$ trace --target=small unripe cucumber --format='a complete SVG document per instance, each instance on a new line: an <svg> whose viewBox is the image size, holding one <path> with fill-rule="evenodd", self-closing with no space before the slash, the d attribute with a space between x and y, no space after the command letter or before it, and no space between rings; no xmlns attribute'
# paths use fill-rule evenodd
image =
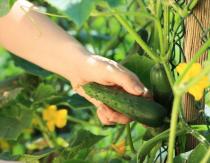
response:
<svg viewBox="0 0 210 163"><path fill-rule="evenodd" d="M159 104L155 102L139 96L132 95L128 93L121 89L114 87L101 85L96 83L88 83L83 86L84 89L87 94L92 97L102 102L111 108L123 114L124 114L132 119L148 126L154 127L158 127L162 125L167 114L166 109L162 106Z"/></svg>
<svg viewBox="0 0 210 163"><path fill-rule="evenodd" d="M157 64L153 66L150 73L150 79L151 87L153 95L154 100L163 106L167 109L168 114L170 114L172 106L173 96L172 90L170 84L163 66L161 64Z"/></svg>

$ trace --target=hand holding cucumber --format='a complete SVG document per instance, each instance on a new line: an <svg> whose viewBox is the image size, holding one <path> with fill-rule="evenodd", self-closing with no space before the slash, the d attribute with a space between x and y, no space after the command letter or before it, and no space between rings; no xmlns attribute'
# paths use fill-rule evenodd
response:
<svg viewBox="0 0 210 163"><path fill-rule="evenodd" d="M147 97L148 95L148 91L135 75L135 74L128 70L127 69L116 62L100 56L93 55L89 55L85 60L83 68L80 67L80 70L74 72L76 72L76 73L72 75L71 79L70 80L76 92L77 92L91 102L98 108L97 111L98 116L101 121L104 125L111 125L116 123L125 124L131 121L131 118L129 118L123 114L116 111L115 111L105 104L99 99L94 98L96 97L90 97L84 90L82 86L83 85L90 82L94 82L98 83L102 85L117 87L122 87L120 88L124 90L130 94L138 96L143 96Z"/></svg>

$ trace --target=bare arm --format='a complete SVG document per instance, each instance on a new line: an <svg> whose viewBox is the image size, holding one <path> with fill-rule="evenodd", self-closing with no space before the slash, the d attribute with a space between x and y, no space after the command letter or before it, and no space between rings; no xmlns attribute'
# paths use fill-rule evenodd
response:
<svg viewBox="0 0 210 163"><path fill-rule="evenodd" d="M32 10L34 8L33 4L23 0L18 0L13 7L9 13L9 14L4 17L0 18L0 44L1 44L10 51L17 55L30 61L46 69L54 72L64 76L68 78L69 73L68 69L72 69L76 65L71 65L77 60L82 57L84 57L87 52L82 46L58 26L51 21L45 16ZM63 65L68 65L68 68Z"/></svg>
<svg viewBox="0 0 210 163"><path fill-rule="evenodd" d="M117 63L111 60L91 54L74 39L53 22L51 22L49 18L31 9L35 6L27 1L23 0L18 0L14 5L9 13L0 19L0 43L11 52L48 70L58 74L64 77L70 81L76 91L94 104L99 108L97 112L100 119L104 124L111 124L115 122L122 123L126 123L130 121L128 118L121 114L112 110L100 102L86 95L81 85L88 82L95 82L106 85L118 85L125 89L129 93L137 95L145 95L147 92L143 85L133 73Z"/></svg>

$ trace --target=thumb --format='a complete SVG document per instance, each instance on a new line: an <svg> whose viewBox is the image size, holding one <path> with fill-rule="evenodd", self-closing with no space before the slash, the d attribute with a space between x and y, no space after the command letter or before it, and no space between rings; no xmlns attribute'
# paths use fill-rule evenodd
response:
<svg viewBox="0 0 210 163"><path fill-rule="evenodd" d="M136 76L136 75L131 72L127 72L123 71L125 72L116 72L118 73L112 76L112 80L114 80L114 82L120 86L126 91L131 94L138 95L143 95L145 91L146 88L144 86L139 80Z"/></svg>

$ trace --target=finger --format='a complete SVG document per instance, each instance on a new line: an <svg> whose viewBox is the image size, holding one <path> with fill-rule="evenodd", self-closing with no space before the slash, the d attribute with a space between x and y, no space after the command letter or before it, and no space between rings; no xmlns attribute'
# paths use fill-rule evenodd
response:
<svg viewBox="0 0 210 163"><path fill-rule="evenodd" d="M112 79L109 79L114 81L112 82L114 82L120 86L126 91L131 94L138 95L142 95L144 92L144 85L139 81L137 77L130 72L122 71L118 71L114 73L110 78Z"/></svg>
<svg viewBox="0 0 210 163"><path fill-rule="evenodd" d="M148 99L152 100L153 98L153 97L150 91L146 88L145 87L144 94L142 96Z"/></svg>
<svg viewBox="0 0 210 163"><path fill-rule="evenodd" d="M98 108L97 110L97 114L99 119L103 125L113 125L114 123L109 121L107 117L105 116L102 108Z"/></svg>
<svg viewBox="0 0 210 163"><path fill-rule="evenodd" d="M132 121L131 119L124 115L120 113L113 110L105 105L103 105L102 110L101 110L110 122L115 122L121 124L126 124Z"/></svg>

